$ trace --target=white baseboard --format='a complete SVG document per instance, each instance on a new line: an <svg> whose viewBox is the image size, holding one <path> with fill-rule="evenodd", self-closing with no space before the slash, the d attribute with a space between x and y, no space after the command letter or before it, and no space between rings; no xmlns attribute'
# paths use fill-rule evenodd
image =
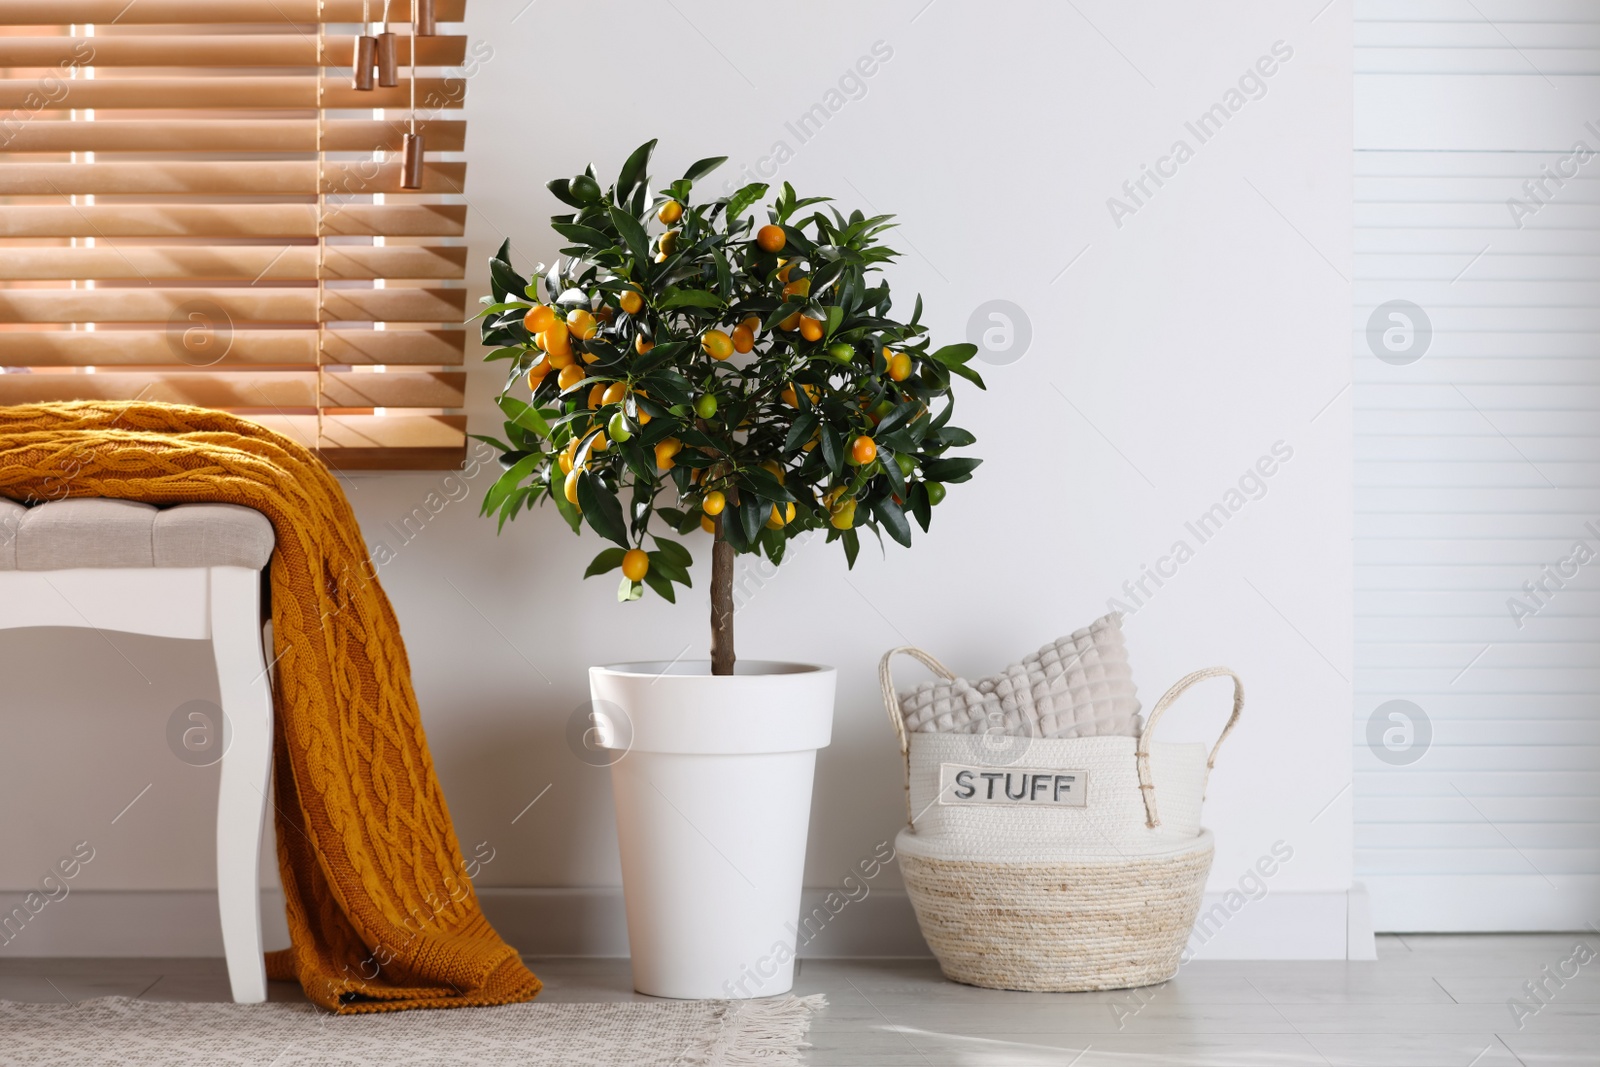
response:
<svg viewBox="0 0 1600 1067"><path fill-rule="evenodd" d="M8 956L51 957L86 956L169 957L221 956L222 948L215 894L208 891L80 891L49 905L0 946L0 960ZM1271 892L1258 900L1207 894L1189 947L1191 959L1369 959L1375 957L1365 895L1359 886L1350 892L1316 893ZM524 954L540 956L624 957L629 953L621 889L485 888L478 891L486 914L501 934ZM798 953L802 958L912 957L929 955L904 890L874 890L862 899L842 903L838 894L822 887L804 892L802 930L807 936ZM263 932L268 949L288 946L281 891L263 890Z"/></svg>
<svg viewBox="0 0 1600 1067"><path fill-rule="evenodd" d="M1362 877L1371 895L1374 926L1378 931L1398 933L1530 932L1564 932L1588 929L1600 914L1600 877L1589 875L1560 875L1554 880L1532 873L1524 875L1402 875Z"/></svg>
<svg viewBox="0 0 1600 1067"><path fill-rule="evenodd" d="M220 957L223 953L219 913L215 891L72 890L64 899L49 903L18 929L11 925L0 932L0 957ZM262 890L262 910L265 945L269 949L289 946L281 889ZM7 910L18 906L20 894L0 894L0 904Z"/></svg>

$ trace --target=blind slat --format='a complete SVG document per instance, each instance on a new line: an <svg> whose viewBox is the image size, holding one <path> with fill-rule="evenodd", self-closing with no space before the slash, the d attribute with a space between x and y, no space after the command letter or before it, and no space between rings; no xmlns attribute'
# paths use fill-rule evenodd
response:
<svg viewBox="0 0 1600 1067"><path fill-rule="evenodd" d="M383 5L351 0L169 0L0 0L0 24L29 25L100 24L141 25L166 24L290 23L315 25L320 20L326 23L359 23L365 17L377 17ZM441 22L461 22L466 0L436 0L436 18Z"/></svg>
<svg viewBox="0 0 1600 1067"><path fill-rule="evenodd" d="M255 246L175 247L10 248L0 258L0 280L183 280L267 282L314 281L318 276L318 250L315 243L291 247ZM405 279L456 279L464 276L467 250L463 247L385 246L371 247L331 246L325 252L321 276L332 280Z"/></svg>
<svg viewBox="0 0 1600 1067"><path fill-rule="evenodd" d="M459 193L463 188L467 164L459 162L430 162L425 165L421 189L401 189L401 163L286 161L244 162L140 162L76 163L0 163L0 196L51 195L252 196L316 195L318 189L327 194L360 195L382 192Z"/></svg>
<svg viewBox="0 0 1600 1067"><path fill-rule="evenodd" d="M98 67L310 67L318 65L318 45L315 35L300 34L206 35L195 34L182 36L0 37L0 68L54 67L62 64ZM464 61L466 37L455 35L418 38L418 65L456 67ZM322 48L323 67L350 67L356 38L348 35L326 35ZM397 45L400 64L410 65L412 37L398 33Z"/></svg>
<svg viewBox="0 0 1600 1067"><path fill-rule="evenodd" d="M38 117L17 129L4 130L9 137L1 146L7 153L56 153L93 151L290 153L315 151L319 143L316 120L253 120L249 122L181 119L162 121L98 118L94 121L65 121L65 115L52 118ZM408 125L403 121L332 119L324 124L321 141L323 151L399 151ZM425 135L430 151L453 152L464 148L465 123L459 120L418 121L418 129Z"/></svg>
<svg viewBox="0 0 1600 1067"><path fill-rule="evenodd" d="M0 330L0 366L25 367L70 366L167 366L182 358L181 337L165 331L101 329L95 331L31 330ZM322 331L323 363L335 365L461 365L467 333L461 329L426 330L414 329L365 330L361 329L331 329ZM254 330L243 328L233 330L227 357L228 365L315 365L317 361L318 331L301 329Z"/></svg>
<svg viewBox="0 0 1600 1067"><path fill-rule="evenodd" d="M319 310L319 292L315 287L270 289L240 288L154 290L140 289L0 289L0 320L16 323L164 322L183 319L183 308L201 300L216 305L235 323L304 323L348 321L427 322L459 321L464 313L466 289L330 289L322 291Z"/></svg>
<svg viewBox="0 0 1600 1067"><path fill-rule="evenodd" d="M363 91L353 88L348 78L279 77L106 77L65 79L62 93L41 94L39 78L0 80L0 110L37 111L147 109L192 109L201 104L207 109L333 109L408 108L411 98L410 77L402 75L396 86ZM418 77L415 98L430 110L460 108L463 98L460 79Z"/></svg>
<svg viewBox="0 0 1600 1067"><path fill-rule="evenodd" d="M0 205L0 237L36 238L57 237L181 237L314 238L320 235L316 205L248 205L220 206L185 205L167 207L148 205ZM434 204L352 204L323 219L324 234L346 236L461 236L465 228L466 205Z"/></svg>
<svg viewBox="0 0 1600 1067"><path fill-rule="evenodd" d="M256 412L251 419L305 445L318 449L327 463L336 469L453 469L462 463L466 417L455 415L400 415L328 414L319 420L316 416Z"/></svg>
<svg viewBox="0 0 1600 1067"><path fill-rule="evenodd" d="M117 401L139 399L227 409L315 409L319 404L316 371L254 372L219 368L190 372L6 374L0 376L0 405L88 399ZM465 372L324 372L321 407L460 407L464 396Z"/></svg>

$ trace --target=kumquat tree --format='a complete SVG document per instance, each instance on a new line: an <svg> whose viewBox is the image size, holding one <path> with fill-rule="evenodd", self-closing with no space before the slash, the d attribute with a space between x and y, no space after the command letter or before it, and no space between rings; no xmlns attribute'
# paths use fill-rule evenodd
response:
<svg viewBox="0 0 1600 1067"><path fill-rule="evenodd" d="M967 363L977 352L971 343L932 348L921 321L921 298L907 323L892 318L889 286L868 278L898 255L879 241L892 219L820 208L828 198L799 198L786 182L758 226L750 212L769 192L762 182L701 204L691 200L692 187L726 158L705 158L654 196L647 189L652 140L631 154L613 187L602 189L593 170L547 186L572 212L551 218L565 245L557 262L526 279L509 263L509 242L490 260L492 295L483 298L482 339L509 371L500 397L505 439L479 437L501 449L505 472L488 491L481 511L504 522L548 497L576 533L585 525L612 543L589 564L585 577L622 570L618 600L638 599L646 587L672 602L675 583L690 586L691 551L676 539L699 528L712 535L711 621L713 674L733 673L733 566L736 553L762 553L778 565L791 538L816 529L840 544L853 568L862 528L910 546L912 518L925 531L949 484L967 481L980 459L947 455L975 438L951 423L954 377L984 385Z"/></svg>

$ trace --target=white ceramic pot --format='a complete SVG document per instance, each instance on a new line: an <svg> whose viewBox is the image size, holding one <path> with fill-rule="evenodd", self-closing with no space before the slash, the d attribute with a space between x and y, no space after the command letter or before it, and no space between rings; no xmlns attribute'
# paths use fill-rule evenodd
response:
<svg viewBox="0 0 1600 1067"><path fill-rule="evenodd" d="M777 662L738 660L734 676L711 676L708 661L617 664L589 669L597 720L610 722L599 744L622 753L611 766L634 985L639 993L670 998L738 998L776 995L790 990L816 753L830 742L836 673L832 668Z"/></svg>

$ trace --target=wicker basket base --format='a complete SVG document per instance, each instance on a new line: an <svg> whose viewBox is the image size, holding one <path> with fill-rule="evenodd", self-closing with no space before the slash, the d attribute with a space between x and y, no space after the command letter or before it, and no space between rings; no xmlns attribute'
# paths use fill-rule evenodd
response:
<svg viewBox="0 0 1600 1067"><path fill-rule="evenodd" d="M1208 835L1202 835L1204 846L1172 856L1136 857L1105 862L1004 863L931 859L899 852L899 865L923 933L947 978L962 983L996 989L1055 992L1115 989L1157 984L1174 976L1197 914L1213 854Z"/></svg>

